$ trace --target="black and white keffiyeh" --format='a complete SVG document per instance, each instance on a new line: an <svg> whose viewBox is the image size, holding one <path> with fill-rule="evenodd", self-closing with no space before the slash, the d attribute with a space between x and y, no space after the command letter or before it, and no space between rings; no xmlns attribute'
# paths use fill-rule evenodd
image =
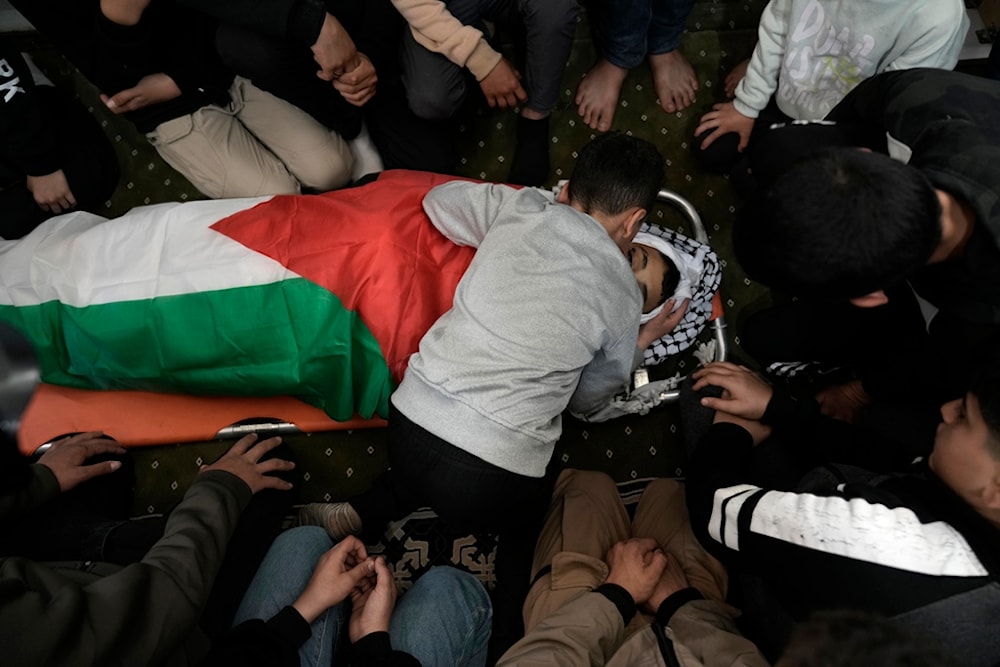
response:
<svg viewBox="0 0 1000 667"><path fill-rule="evenodd" d="M691 295L687 310L682 320L671 333L657 340L644 351L643 364L647 366L656 365L689 348L704 329L712 314L712 299L721 281L721 267L718 257L710 247L670 229L646 222L640 226L640 232L664 239L671 245L678 254L687 256L689 263L682 256L680 264L701 265L701 274L698 280L692 280L690 286ZM678 271L683 271L684 266L678 266Z"/></svg>

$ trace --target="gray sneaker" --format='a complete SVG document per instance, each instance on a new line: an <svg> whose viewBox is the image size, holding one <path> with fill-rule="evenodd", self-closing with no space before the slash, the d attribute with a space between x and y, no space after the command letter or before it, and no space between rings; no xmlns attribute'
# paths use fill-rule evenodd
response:
<svg viewBox="0 0 1000 667"><path fill-rule="evenodd" d="M362 529L362 523L361 518L353 507L347 502L339 502L337 503L312 503L304 505L299 511L297 517L297 525L302 526L311 525L323 527L334 540L340 540L349 535L355 535L360 533Z"/></svg>

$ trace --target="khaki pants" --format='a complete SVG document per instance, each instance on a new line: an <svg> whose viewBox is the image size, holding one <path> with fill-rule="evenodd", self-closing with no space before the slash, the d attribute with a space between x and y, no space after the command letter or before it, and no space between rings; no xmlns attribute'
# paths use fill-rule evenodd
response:
<svg viewBox="0 0 1000 667"><path fill-rule="evenodd" d="M204 194L213 198L226 198L299 193L303 187L325 191L346 185L350 181L354 159L346 142L299 108L252 85L247 79L236 77L230 89L231 102L226 108L210 104L190 114L162 123L146 136L165 161L186 177Z"/></svg>
<svg viewBox="0 0 1000 667"><path fill-rule="evenodd" d="M683 486L674 480L660 479L652 481L643 492L631 525L613 480L604 473L590 471L564 470L557 481L551 504L536 548L532 571L533 578L545 567L551 565L551 571L537 578L526 599L523 613L526 632L530 632L542 619L575 597L600 585L607 577L608 569L603 559L611 546L620 541L635 537L655 539L665 551L674 555L682 567L690 585L698 589L706 599L724 602L728 583L726 571L721 564L701 547L691 529L685 503ZM639 614L626 631L633 631L649 623L650 617Z"/></svg>

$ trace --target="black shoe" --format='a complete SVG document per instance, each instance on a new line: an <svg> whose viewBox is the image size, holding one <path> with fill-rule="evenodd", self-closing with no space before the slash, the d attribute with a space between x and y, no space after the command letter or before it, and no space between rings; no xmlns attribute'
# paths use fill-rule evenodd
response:
<svg viewBox="0 0 1000 667"><path fill-rule="evenodd" d="M535 120L519 116L517 126L517 141L507 182L513 184L531 186L541 186L548 176L550 164L549 159L549 117Z"/></svg>

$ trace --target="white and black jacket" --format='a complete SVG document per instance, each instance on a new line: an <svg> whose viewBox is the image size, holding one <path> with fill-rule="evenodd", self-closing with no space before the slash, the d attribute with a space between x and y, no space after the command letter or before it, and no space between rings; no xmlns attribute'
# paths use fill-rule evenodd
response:
<svg viewBox="0 0 1000 667"><path fill-rule="evenodd" d="M865 451L855 446L844 452L846 464L824 464L807 473L790 492L753 485L749 471L754 446L747 430L730 423L715 424L700 442L688 476L688 503L694 529L705 545L730 565L761 576L771 586L793 617L801 618L813 610L837 608L863 609L893 617L909 627L934 638L967 666L1000 664L1000 633L996 632L996 620L1000 615L1000 531L976 512L933 475L922 460L903 473L879 474L853 464L864 464ZM810 447L809 429L825 428L825 418L799 421L800 431L786 441L806 450ZM789 400L777 395L771 403ZM783 425L775 422L776 434Z"/></svg>

